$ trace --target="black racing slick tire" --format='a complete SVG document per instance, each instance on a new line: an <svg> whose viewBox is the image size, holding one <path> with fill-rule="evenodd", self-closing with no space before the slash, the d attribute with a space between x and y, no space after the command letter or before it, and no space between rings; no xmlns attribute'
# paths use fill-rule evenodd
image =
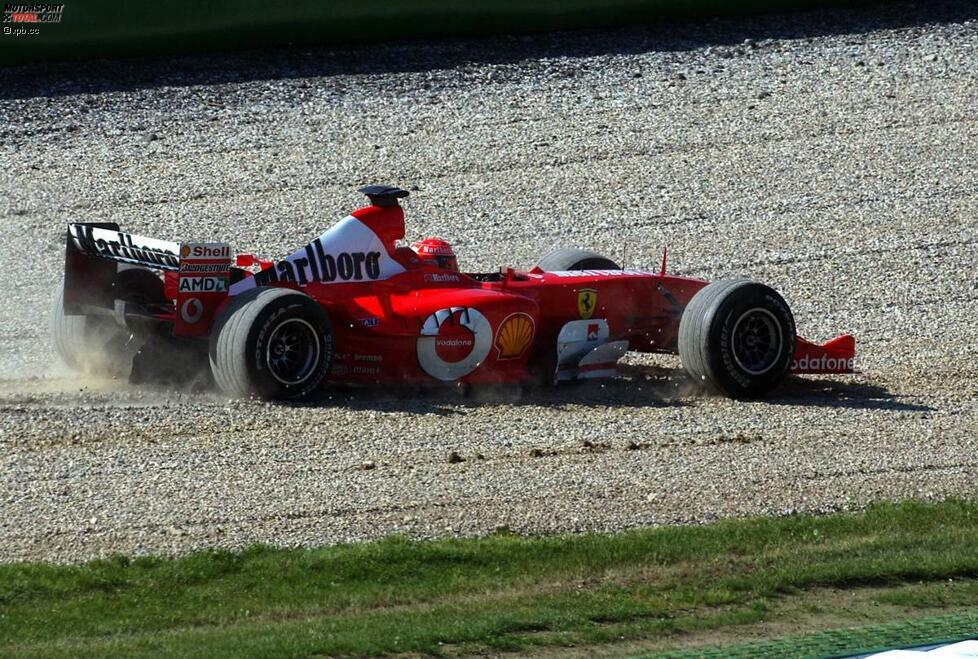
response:
<svg viewBox="0 0 978 659"><path fill-rule="evenodd" d="M256 287L233 297L218 315L210 336L209 359L215 382L223 393L236 397L254 396L265 399L295 399L307 396L321 386L328 373L333 358L333 336L328 316L323 307L303 293L283 288Z"/></svg>
<svg viewBox="0 0 978 659"><path fill-rule="evenodd" d="M744 279L713 282L696 293L682 314L679 328L678 347L683 367L693 380L728 396L738 398L754 398L762 396L782 381L786 374L794 351L796 336L793 316L786 302L775 290L763 284Z"/></svg>
<svg viewBox="0 0 978 659"><path fill-rule="evenodd" d="M63 279L58 286L49 311L49 327L53 345L58 356L73 370L93 375L123 376L131 364L125 347L132 337L132 332L118 325L110 318L102 316L66 315L63 310L64 284ZM138 304L160 304L165 302L163 281L149 269L123 265L113 279L112 288L106 295L106 302L119 299Z"/></svg>
<svg viewBox="0 0 978 659"><path fill-rule="evenodd" d="M130 302L143 305L154 304L162 304L166 302L163 280L149 269L121 264L113 280L112 299L120 299Z"/></svg>
<svg viewBox="0 0 978 659"><path fill-rule="evenodd" d="M621 266L609 259L595 252L574 248L562 248L550 252L539 259L536 266L545 272L560 271L599 270L620 270Z"/></svg>
<svg viewBox="0 0 978 659"><path fill-rule="evenodd" d="M52 343L56 353L67 366L76 371L86 371L88 360L86 354L89 348L88 339L93 328L92 324L86 316L80 315L66 315L63 310L64 290L64 284L63 279L58 285L49 310L49 330Z"/></svg>

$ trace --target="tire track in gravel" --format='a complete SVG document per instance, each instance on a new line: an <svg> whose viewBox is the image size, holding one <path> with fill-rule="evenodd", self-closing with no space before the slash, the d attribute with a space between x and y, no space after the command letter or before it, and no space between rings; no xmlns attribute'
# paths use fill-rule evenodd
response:
<svg viewBox="0 0 978 659"><path fill-rule="evenodd" d="M978 122L978 116L970 116L947 120L931 120L890 124L876 128L828 128L807 134L749 140L736 140L638 148L630 148L617 145L604 151L590 151L587 155L574 158L562 158L557 164L558 168L584 164L592 166L611 161L618 163L630 160L643 160L651 157L680 156L696 153L700 155L723 151L732 148L745 148L795 142L810 143L822 138L829 139L844 138L857 135L863 137L888 131L917 130L931 127L972 126ZM170 194L154 199L104 201L94 206L90 201L78 202L67 207L73 210L90 210L135 209L184 202L197 202L218 199L223 202L238 196L259 196L272 193L279 194L301 193L329 188L337 192L347 191L358 184L354 180L336 181L318 181L302 184L255 187L228 192L215 193L197 192L184 196ZM553 162L530 163L518 161L436 173L420 170L414 172L402 170L392 176L409 180L423 178L431 182L456 178L460 175L486 175L518 172L525 173L533 169L552 170ZM208 151L197 155L229 155L234 152ZM919 149L930 145L916 144L907 148ZM593 134L598 135L607 134L606 129ZM253 153L253 149L241 150Z"/></svg>

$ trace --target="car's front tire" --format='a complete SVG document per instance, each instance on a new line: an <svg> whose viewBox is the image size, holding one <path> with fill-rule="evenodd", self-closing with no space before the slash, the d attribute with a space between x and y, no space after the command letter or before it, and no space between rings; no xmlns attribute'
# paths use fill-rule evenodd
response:
<svg viewBox="0 0 978 659"><path fill-rule="evenodd" d="M683 367L694 381L732 397L749 398L762 396L783 380L794 352L796 336L793 315L781 295L766 285L744 279L713 282L697 292L684 311L680 321L678 347Z"/></svg>
<svg viewBox="0 0 978 659"><path fill-rule="evenodd" d="M215 382L224 393L237 397L255 396L265 399L294 399L307 396L321 386L329 371L333 354L333 335L328 317L323 307L303 293L289 289L257 287L231 298L214 323L210 338L209 359Z"/></svg>

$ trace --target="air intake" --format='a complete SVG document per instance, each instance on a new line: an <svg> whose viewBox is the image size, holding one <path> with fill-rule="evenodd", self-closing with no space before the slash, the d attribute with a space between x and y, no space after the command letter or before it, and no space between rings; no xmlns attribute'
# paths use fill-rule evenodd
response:
<svg viewBox="0 0 978 659"><path fill-rule="evenodd" d="M370 185L357 190L366 195L367 195L373 205L380 206L398 206L398 198L403 198L409 196L409 192L392 186L382 185Z"/></svg>

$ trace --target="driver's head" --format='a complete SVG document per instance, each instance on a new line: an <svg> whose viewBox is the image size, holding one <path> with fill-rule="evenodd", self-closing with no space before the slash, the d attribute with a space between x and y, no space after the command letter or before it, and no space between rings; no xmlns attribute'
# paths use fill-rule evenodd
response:
<svg viewBox="0 0 978 659"><path fill-rule="evenodd" d="M458 271L458 267L456 257L451 245L445 240L435 237L431 237L413 243L411 247L418 255L422 262L431 265L436 265L441 268L456 271Z"/></svg>

